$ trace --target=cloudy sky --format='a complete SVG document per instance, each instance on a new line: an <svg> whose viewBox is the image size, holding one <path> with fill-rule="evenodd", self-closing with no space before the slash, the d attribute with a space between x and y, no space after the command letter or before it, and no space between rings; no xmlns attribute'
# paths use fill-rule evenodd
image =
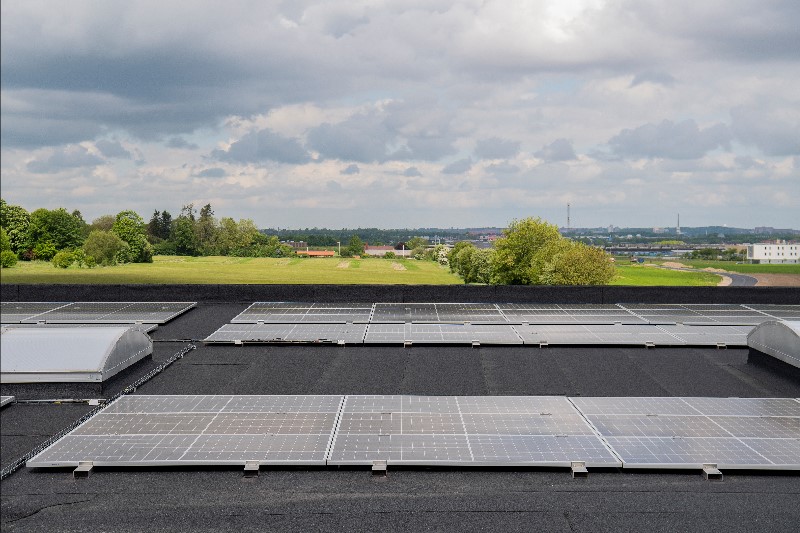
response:
<svg viewBox="0 0 800 533"><path fill-rule="evenodd" d="M796 0L466 0L104 1L2 1L0 49L2 56L2 197L31 210L37 207L79 209L87 219L132 208L147 218L156 209L177 213L183 204L212 205L218 217L251 218L261 227L446 227L501 226L511 219L535 215L565 226L567 202L572 204L572 226L672 226L680 212L681 225L775 226L800 228L800 3Z"/></svg>

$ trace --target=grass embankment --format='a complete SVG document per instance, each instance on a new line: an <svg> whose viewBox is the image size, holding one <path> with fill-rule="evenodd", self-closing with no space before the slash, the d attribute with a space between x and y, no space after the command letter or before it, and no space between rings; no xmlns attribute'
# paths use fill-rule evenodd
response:
<svg viewBox="0 0 800 533"><path fill-rule="evenodd" d="M738 264L732 261L712 261L690 260L679 258L675 259L653 260L653 264L662 264L666 262L675 262L683 264L690 268L703 269L709 268L725 270L732 273L753 274L759 273L770 274L800 274L800 264Z"/></svg>
<svg viewBox="0 0 800 533"><path fill-rule="evenodd" d="M656 286L715 286L721 281L721 277L717 274L701 272L687 272L670 270L642 265L621 265L617 264L617 276L609 285Z"/></svg>
<svg viewBox="0 0 800 533"><path fill-rule="evenodd" d="M56 268L49 262L18 262L16 266L2 269L1 279L3 283L81 284L268 284L424 284L439 285L464 283L460 278L449 272L448 268L429 261L368 259L314 258L287 258L281 259L259 258L156 256L151 264L128 264L111 267L97 267L92 269L72 267L66 269ZM348 268L343 268L339 265L347 260L350 264ZM397 269L396 264L401 264L406 269Z"/></svg>

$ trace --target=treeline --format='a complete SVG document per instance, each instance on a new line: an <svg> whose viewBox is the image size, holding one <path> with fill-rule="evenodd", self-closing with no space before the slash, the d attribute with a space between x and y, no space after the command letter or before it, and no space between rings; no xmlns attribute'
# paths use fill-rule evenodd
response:
<svg viewBox="0 0 800 533"><path fill-rule="evenodd" d="M195 256L202 255L229 255L243 257L283 257L294 254L292 247L281 243L277 237L262 234L251 219L236 220L226 217L216 219L209 203L198 212L191 203L183 207L176 218L167 211L155 211L147 223L136 211L126 210L113 215L104 215L87 224L79 210L69 212L65 209L38 209L29 213L23 208L0 199L0 259L3 267L13 266L18 260L37 260L52 261L55 266L65 268L75 264L88 267L135 262L151 262L154 254Z"/></svg>
<svg viewBox="0 0 800 533"><path fill-rule="evenodd" d="M529 218L522 220L514 220L490 249L479 249L467 242L459 242L449 252L447 258L451 271L462 277L466 283L480 283L504 285L600 285L609 283L616 276L616 270L610 256L601 249L562 237L557 226L545 222L538 218Z"/></svg>
<svg viewBox="0 0 800 533"><path fill-rule="evenodd" d="M387 245L395 245L399 243L404 243L417 236L424 234L432 239L437 236L443 239L460 239L465 238L465 230L417 229L391 229L387 230L375 228L338 229L316 228L294 229L279 229L269 228L261 231L267 234L276 235L283 241L305 242L311 247L331 247L341 243L343 247L354 234L362 241L374 246Z"/></svg>

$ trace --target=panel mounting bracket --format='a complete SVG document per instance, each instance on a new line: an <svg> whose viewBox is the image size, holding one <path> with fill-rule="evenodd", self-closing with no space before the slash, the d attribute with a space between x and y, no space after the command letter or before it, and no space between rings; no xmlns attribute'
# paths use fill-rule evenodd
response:
<svg viewBox="0 0 800 533"><path fill-rule="evenodd" d="M717 342L716 344L716 348L719 349L727 349L727 347L726 343L722 342Z"/></svg>
<svg viewBox="0 0 800 533"><path fill-rule="evenodd" d="M73 477L76 478L85 477L89 477L90 474L94 466L92 461L79 461L78 466L73 472Z"/></svg>
<svg viewBox="0 0 800 533"><path fill-rule="evenodd" d="M244 346L243 345L243 341L240 339L236 339L238 340L234 340L234 345Z"/></svg>
<svg viewBox="0 0 800 533"><path fill-rule="evenodd" d="M372 464L371 470L373 475L378 476L387 476L388 462L385 460L374 460Z"/></svg>
<svg viewBox="0 0 800 533"><path fill-rule="evenodd" d="M339 339L341 340L337 340L337 345L344 347L346 343L345 344L345 340Z"/></svg>
<svg viewBox="0 0 800 533"><path fill-rule="evenodd" d="M260 462L256 460L257 461L251 461L249 460L245 462L244 471L244 477L248 478L255 477L259 475Z"/></svg>
<svg viewBox="0 0 800 533"><path fill-rule="evenodd" d="M548 341L542 340L540 341L539 342L539 347L541 348L545 348L549 346L549 345Z"/></svg>
<svg viewBox="0 0 800 533"><path fill-rule="evenodd" d="M472 348L479 348L480 346L481 345L479 340L472 340L471 344Z"/></svg>
<svg viewBox="0 0 800 533"><path fill-rule="evenodd" d="M405 340L403 344L404 348L410 348L412 345L412 341L410 340Z"/></svg>
<svg viewBox="0 0 800 533"><path fill-rule="evenodd" d="M571 461L571 472L573 478L588 478L588 471L585 465L585 462L581 461Z"/></svg>
<svg viewBox="0 0 800 533"><path fill-rule="evenodd" d="M652 341L645 341L645 347L649 349L650 348L655 348L655 343Z"/></svg>
<svg viewBox="0 0 800 533"><path fill-rule="evenodd" d="M711 481L723 481L723 475L717 467L717 464L713 463L708 464L703 464L703 468L702 470L704 479Z"/></svg>

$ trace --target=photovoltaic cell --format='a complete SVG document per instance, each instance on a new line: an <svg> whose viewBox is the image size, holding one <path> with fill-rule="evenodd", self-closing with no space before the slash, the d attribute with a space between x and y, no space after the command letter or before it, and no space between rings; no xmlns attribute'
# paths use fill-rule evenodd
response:
<svg viewBox="0 0 800 533"><path fill-rule="evenodd" d="M721 343L727 346L747 346L747 336L754 326L728 326L716 325L712 326L690 325L658 325L659 329L681 340L688 345L717 345Z"/></svg>
<svg viewBox="0 0 800 533"><path fill-rule="evenodd" d="M369 321L372 309L372 303L319 303L297 302L255 302L241 313L232 319L230 323L331 323L364 322Z"/></svg>
<svg viewBox="0 0 800 533"><path fill-rule="evenodd" d="M76 466L79 461L92 461L97 465L137 466L225 464L243 464L248 461L258 461L262 464L313 464L324 465L342 399L338 396L123 396L28 462L29 467Z"/></svg>
<svg viewBox="0 0 800 533"><path fill-rule="evenodd" d="M684 341L651 325L614 325L592 324L572 325L568 324L552 325L529 324L513 326L516 331L526 344L582 344L641 345L652 343L656 345L682 345Z"/></svg>
<svg viewBox="0 0 800 533"><path fill-rule="evenodd" d="M292 324L237 324L225 324L203 341L207 343L233 343L237 342L250 343L281 343L285 342L298 343L334 343L359 344L363 343L367 324L324 324L318 323L306 324L302 323Z"/></svg>
<svg viewBox="0 0 800 533"><path fill-rule="evenodd" d="M74 302L36 316L26 320L26 322L33 322L44 321L50 323L97 323L124 324L137 322L159 324L165 323L195 306L197 302Z"/></svg>
<svg viewBox="0 0 800 533"><path fill-rule="evenodd" d="M6 302L0 302L0 323L5 324L9 324L20 323L26 320L31 320L44 313L54 310L69 304L65 302L55 303L57 302Z"/></svg>
<svg viewBox="0 0 800 533"><path fill-rule="evenodd" d="M492 324L424 324L417 323L391 324L379 324L371 323L367 329L364 343L401 343L408 342L424 344L428 343L449 344L471 344L476 341L482 344L522 344L522 341L510 325Z"/></svg>

